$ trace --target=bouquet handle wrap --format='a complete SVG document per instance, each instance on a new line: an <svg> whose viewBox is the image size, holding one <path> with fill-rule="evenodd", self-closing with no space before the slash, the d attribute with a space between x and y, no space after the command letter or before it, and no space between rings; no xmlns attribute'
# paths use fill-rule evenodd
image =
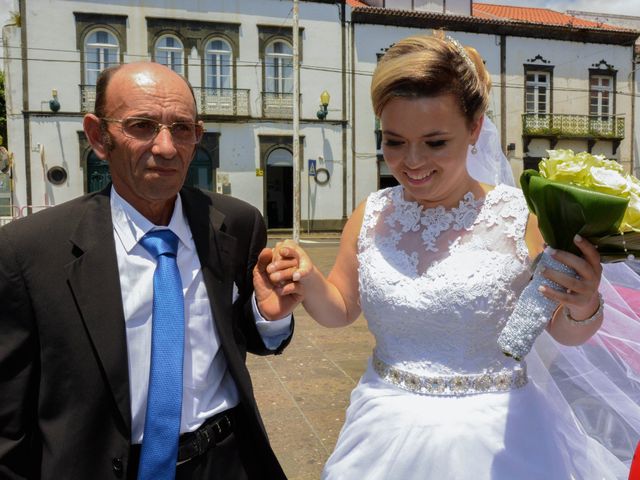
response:
<svg viewBox="0 0 640 480"><path fill-rule="evenodd" d="M558 303L544 296L538 289L541 285L558 290L562 289L558 284L547 279L542 274L542 268L548 268L575 276L575 271L543 252L537 264L531 281L525 288L520 296L512 313L498 339L498 344L505 355L510 356L519 362L530 351L537 337L542 333L557 307Z"/></svg>

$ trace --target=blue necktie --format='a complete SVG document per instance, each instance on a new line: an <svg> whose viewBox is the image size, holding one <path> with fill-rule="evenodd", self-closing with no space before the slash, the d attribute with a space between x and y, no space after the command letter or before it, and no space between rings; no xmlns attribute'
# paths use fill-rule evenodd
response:
<svg viewBox="0 0 640 480"><path fill-rule="evenodd" d="M156 230L146 234L139 242L157 261L153 284L152 343L148 393L144 432L138 476L138 480L174 480L178 451L182 401L184 325L184 302L181 280L176 259L179 238L169 230Z"/></svg>

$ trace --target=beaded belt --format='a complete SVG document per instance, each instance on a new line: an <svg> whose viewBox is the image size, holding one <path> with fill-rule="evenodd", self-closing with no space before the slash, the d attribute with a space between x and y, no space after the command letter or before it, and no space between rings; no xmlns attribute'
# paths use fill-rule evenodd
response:
<svg viewBox="0 0 640 480"><path fill-rule="evenodd" d="M402 389L415 393L429 395L462 395L493 392L500 392L518 388L527 384L526 364L521 363L515 369L492 373L461 375L422 376L407 372L388 365L374 354L373 359L373 368L382 379Z"/></svg>

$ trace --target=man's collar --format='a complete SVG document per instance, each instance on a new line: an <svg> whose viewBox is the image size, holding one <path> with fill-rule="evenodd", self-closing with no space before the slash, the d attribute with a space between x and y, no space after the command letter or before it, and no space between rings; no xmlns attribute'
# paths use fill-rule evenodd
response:
<svg viewBox="0 0 640 480"><path fill-rule="evenodd" d="M117 193L116 189L112 185L110 199L112 220L115 231L123 246L128 254L145 234L154 229L162 229L167 228L177 235L183 245L188 248L193 248L193 243L191 231L183 212L180 194L178 194L176 198L172 215L168 226L158 226L154 224L145 217L123 198Z"/></svg>

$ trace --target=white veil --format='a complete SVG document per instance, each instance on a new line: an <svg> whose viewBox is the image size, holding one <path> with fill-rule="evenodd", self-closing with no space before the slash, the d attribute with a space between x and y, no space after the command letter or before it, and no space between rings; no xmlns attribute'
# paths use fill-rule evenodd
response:
<svg viewBox="0 0 640 480"><path fill-rule="evenodd" d="M573 417L583 433L579 438L569 439L570 443L591 461L597 462L598 448L594 448L595 442L602 444L619 459L623 477L618 477L626 479L636 446L640 438L640 276L627 263L605 264L600 290L605 300L605 314L602 328L588 341L580 347L567 347L559 344L545 331L537 340L533 350L526 358L529 374L532 380L547 396L551 407ZM489 118L485 116L475 154L469 151L467 159L468 170L472 177L481 182L494 185L501 183L515 185L511 168L501 149L497 129Z"/></svg>
<svg viewBox="0 0 640 480"><path fill-rule="evenodd" d="M467 157L467 170L472 177L480 182L492 185L504 184L515 186L512 169L507 159L502 150L497 128L489 118L485 114L480 134L475 146L476 152L475 154L470 146Z"/></svg>

